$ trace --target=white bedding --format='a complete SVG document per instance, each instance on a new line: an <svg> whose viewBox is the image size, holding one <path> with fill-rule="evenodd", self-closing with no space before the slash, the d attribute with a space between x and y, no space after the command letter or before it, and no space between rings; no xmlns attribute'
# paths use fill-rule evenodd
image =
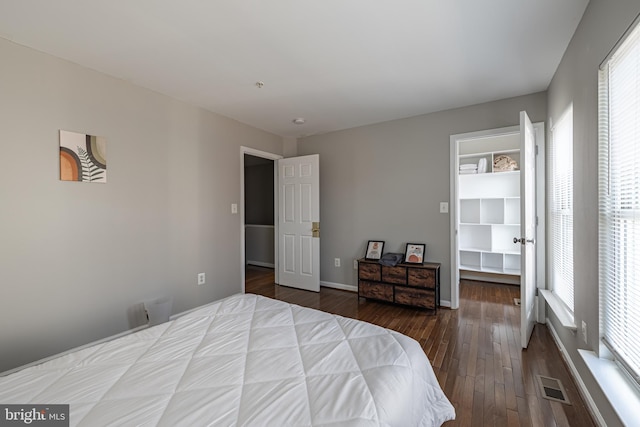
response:
<svg viewBox="0 0 640 427"><path fill-rule="evenodd" d="M454 409L440 388L429 362L419 344L409 337L374 325L254 295L233 295L170 322L72 353L0 378L0 404L70 404L70 425L113 426L153 425L172 426L290 426L437 426L455 417Z"/></svg>

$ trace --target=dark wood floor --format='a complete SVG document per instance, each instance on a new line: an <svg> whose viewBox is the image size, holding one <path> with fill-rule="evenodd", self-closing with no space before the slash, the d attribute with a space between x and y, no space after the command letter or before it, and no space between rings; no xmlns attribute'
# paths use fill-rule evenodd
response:
<svg viewBox="0 0 640 427"><path fill-rule="evenodd" d="M595 426L546 326L536 325L528 350L521 350L519 323L521 309L513 304L513 298L519 298L519 287L468 281L461 282L461 301L460 310L440 309L436 316L420 310L360 299L352 292L323 288L317 293L280 286L274 283L273 270L249 266L246 275L246 292L258 294L284 301L370 322L405 334L419 341L432 363L433 368L444 391L456 409L457 418L444 426ZM542 398L537 385L536 374L561 379L572 405L568 405Z"/></svg>

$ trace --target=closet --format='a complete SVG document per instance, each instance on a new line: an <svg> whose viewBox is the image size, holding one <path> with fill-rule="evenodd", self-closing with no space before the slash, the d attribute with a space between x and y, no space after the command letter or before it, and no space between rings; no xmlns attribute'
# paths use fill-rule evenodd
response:
<svg viewBox="0 0 640 427"><path fill-rule="evenodd" d="M545 195L544 156L537 153L544 153L544 124L531 122L526 112L519 112L519 125L505 128L451 135L451 246L451 308L458 308L460 303L460 279L470 279L520 285L521 321L521 339L523 348L527 347L535 323L541 314L536 312L536 288L545 288Z"/></svg>
<svg viewBox="0 0 640 427"><path fill-rule="evenodd" d="M457 217L459 270L462 278L465 274L470 278L474 278L474 273L484 273L519 276L521 263L521 249L519 243L514 243L513 238L520 235L520 133L517 131L508 133L471 138L458 141L458 184ZM502 281L518 281L518 277L505 278Z"/></svg>
<svg viewBox="0 0 640 427"><path fill-rule="evenodd" d="M457 192L455 226L457 232L456 265L461 278L476 279L518 284L520 280L521 250L519 243L514 243L513 238L520 235L520 132L518 127L506 128L506 129L461 135L454 141L456 158L455 175Z"/></svg>

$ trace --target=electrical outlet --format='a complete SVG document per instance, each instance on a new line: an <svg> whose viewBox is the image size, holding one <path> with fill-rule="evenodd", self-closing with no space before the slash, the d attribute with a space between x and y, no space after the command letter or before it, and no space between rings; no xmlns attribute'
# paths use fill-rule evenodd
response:
<svg viewBox="0 0 640 427"><path fill-rule="evenodd" d="M358 261L354 259L353 262L353 269L356 270L358 269Z"/></svg>
<svg viewBox="0 0 640 427"><path fill-rule="evenodd" d="M231 205L231 213L233 214L237 214L238 212L238 205L234 203L234 204Z"/></svg>
<svg viewBox="0 0 640 427"><path fill-rule="evenodd" d="M205 279L205 273L199 273L197 276L197 284L200 285L204 285L206 280Z"/></svg>
<svg viewBox="0 0 640 427"><path fill-rule="evenodd" d="M341 266L341 262L340 258L335 258L334 261L334 265L335 267L339 267Z"/></svg>
<svg viewBox="0 0 640 427"><path fill-rule="evenodd" d="M440 213L448 213L449 209L448 204L448 202L440 202Z"/></svg>
<svg viewBox="0 0 640 427"><path fill-rule="evenodd" d="M582 332L582 338L586 345L587 342L587 325L585 321L583 320L581 324Z"/></svg>

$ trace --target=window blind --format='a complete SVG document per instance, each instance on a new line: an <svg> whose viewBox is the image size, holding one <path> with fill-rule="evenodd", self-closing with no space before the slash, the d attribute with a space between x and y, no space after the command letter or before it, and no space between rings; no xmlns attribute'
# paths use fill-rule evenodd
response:
<svg viewBox="0 0 640 427"><path fill-rule="evenodd" d="M550 178L549 206L550 218L550 272L551 289L557 295L570 311L574 311L573 247L573 110L572 105L562 116L553 128L550 151L550 165L551 169Z"/></svg>
<svg viewBox="0 0 640 427"><path fill-rule="evenodd" d="M605 344L610 348L620 362L639 382L640 366L640 26L636 26L602 67L600 74L599 119L599 233L600 282L601 292L601 330Z"/></svg>

